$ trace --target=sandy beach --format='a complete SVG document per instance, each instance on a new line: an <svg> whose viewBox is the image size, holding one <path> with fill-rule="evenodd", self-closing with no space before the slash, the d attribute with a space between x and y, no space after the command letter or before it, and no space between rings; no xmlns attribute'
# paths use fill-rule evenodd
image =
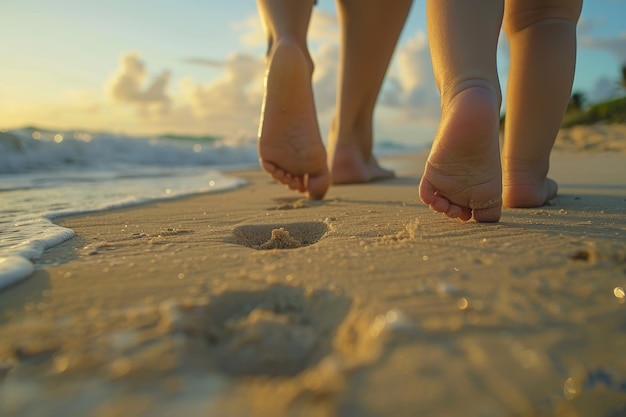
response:
<svg viewBox="0 0 626 417"><path fill-rule="evenodd" d="M397 179L364 185L333 186L324 201L310 202L274 183L260 170L233 173L248 180L240 189L61 219L58 223L77 232L74 238L46 252L38 261L36 271L29 279L0 292L0 416L361 416L590 416L613 417L626 414L626 125L571 128L560 133L552 158L551 175L560 184L559 195L546 206L534 209L505 209L498 224L461 223L444 218L419 202L416 189L427 153L384 158L383 164L396 170Z"/></svg>

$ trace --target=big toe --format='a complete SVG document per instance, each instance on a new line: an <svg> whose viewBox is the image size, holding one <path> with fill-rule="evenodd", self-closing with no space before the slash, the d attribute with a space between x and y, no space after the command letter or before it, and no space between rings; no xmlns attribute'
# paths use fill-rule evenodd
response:
<svg viewBox="0 0 626 417"><path fill-rule="evenodd" d="M314 200L318 200L323 199L330 185L331 179L329 171L326 169L319 173L314 175L310 173L307 177L307 182L306 186L307 192L309 199Z"/></svg>

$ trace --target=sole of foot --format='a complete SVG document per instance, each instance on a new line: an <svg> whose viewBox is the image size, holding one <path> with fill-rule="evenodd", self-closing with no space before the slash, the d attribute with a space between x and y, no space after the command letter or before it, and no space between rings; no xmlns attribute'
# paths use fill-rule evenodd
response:
<svg viewBox="0 0 626 417"><path fill-rule="evenodd" d="M281 40L276 43L269 56L258 143L260 165L273 178L291 189L306 193L310 199L322 199L330 186L330 174L327 166L326 153L320 134L315 108L311 83L311 71L304 53L295 42Z"/></svg>
<svg viewBox="0 0 626 417"><path fill-rule="evenodd" d="M467 221L473 218L478 222L498 222L501 216L502 198L502 174L499 144L499 103L493 91L483 87L471 87L457 93L443 109L441 120L419 187L419 194L422 201L436 211L443 213L449 217Z"/></svg>

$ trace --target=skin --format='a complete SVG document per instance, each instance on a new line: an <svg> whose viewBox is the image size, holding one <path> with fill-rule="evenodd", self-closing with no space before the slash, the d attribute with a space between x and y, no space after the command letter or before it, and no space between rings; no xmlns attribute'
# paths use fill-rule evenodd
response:
<svg viewBox="0 0 626 417"><path fill-rule="evenodd" d="M547 177L550 152L568 102L572 84L575 64L576 24L582 5L581 0L482 0L458 2L453 0L429 0L427 5L429 39L436 82L441 93L442 116L419 188L420 199L434 210L465 221L473 218L479 222L495 222L500 219L502 207L538 207L556 195L557 184ZM507 115L504 146L501 157L499 146L499 114L501 95L496 65L497 41L502 21L511 47L511 69L507 94Z"/></svg>
<svg viewBox="0 0 626 417"><path fill-rule="evenodd" d="M258 2L260 12L267 28L269 43L268 60L258 145L261 167L276 180L292 189L304 192L312 199L322 199L330 184L330 174L326 161L326 152L322 141L316 116L311 81L313 66L306 44L306 34L313 4L312 0L295 2L287 0L262 0Z"/></svg>
<svg viewBox="0 0 626 417"><path fill-rule="evenodd" d="M261 166L274 179L292 189L305 193L312 199L323 198L331 182L338 184L368 182L393 177L393 172L381 168L372 153L373 142L372 123L375 104L391 57L411 5L411 0L397 0L390 2L379 0L339 0L337 4L342 32L336 109L329 137L329 148L327 154L319 130L311 82L314 67L307 47L306 36L313 5L312 0L258 0L258 7L267 31L268 43L267 71L258 145ZM374 26L382 29L372 30Z"/></svg>
<svg viewBox="0 0 626 417"><path fill-rule="evenodd" d="M342 32L339 63L339 74L335 114L328 138L328 163L331 171L333 184L363 183L395 177L393 172L380 167L372 153L373 141L373 119L376 102L390 61L411 6L412 0L394 0L393 2L381 0L344 0L337 3L338 15Z"/></svg>
<svg viewBox="0 0 626 417"><path fill-rule="evenodd" d="M511 63L507 93L507 118L502 160L504 170L503 183L503 203L505 207L534 207L542 205L557 193L557 183L547 177L549 166L549 156L570 97L574 74L576 55L576 25L582 6L582 0L567 0L540 2L534 1L529 5L520 0L506 4L504 28L509 40L511 49ZM531 53L534 59L526 59Z"/></svg>

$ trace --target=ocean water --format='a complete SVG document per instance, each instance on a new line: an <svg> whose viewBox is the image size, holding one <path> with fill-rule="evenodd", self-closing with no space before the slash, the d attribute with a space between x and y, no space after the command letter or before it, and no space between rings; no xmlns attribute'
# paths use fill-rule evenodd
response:
<svg viewBox="0 0 626 417"><path fill-rule="evenodd" d="M257 166L256 138L250 137L224 139L212 137L169 136L147 137L120 135L102 132L64 131L49 131L33 128L24 128L18 130L0 131L0 290L30 275L34 268L33 263L45 250L73 237L74 231L53 224L52 220L61 216L91 212L200 193L231 190L244 185L244 180L228 175L229 171ZM422 149L390 141L380 141L374 151L380 156Z"/></svg>

